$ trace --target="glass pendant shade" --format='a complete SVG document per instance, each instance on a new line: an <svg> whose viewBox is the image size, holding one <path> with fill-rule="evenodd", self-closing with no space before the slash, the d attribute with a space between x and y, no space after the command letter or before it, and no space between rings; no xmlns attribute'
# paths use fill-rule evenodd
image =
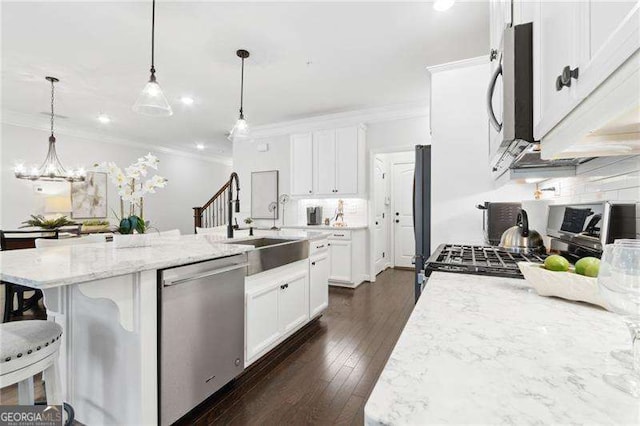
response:
<svg viewBox="0 0 640 426"><path fill-rule="evenodd" d="M152 78L147 83L133 106L133 110L138 113L151 116L171 116L173 112L171 107L168 102L154 76L152 74Z"/></svg>
<svg viewBox="0 0 640 426"><path fill-rule="evenodd" d="M230 132L228 139L232 141L236 140L247 139L250 134L250 130L247 122L244 117L240 117L236 122L234 126Z"/></svg>

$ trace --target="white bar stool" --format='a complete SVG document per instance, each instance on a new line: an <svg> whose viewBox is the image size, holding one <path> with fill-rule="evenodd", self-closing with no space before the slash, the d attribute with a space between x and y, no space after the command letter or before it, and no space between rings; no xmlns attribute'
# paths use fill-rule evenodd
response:
<svg viewBox="0 0 640 426"><path fill-rule="evenodd" d="M20 405L34 405L34 386L33 377L42 371L45 388L47 405L62 405L61 386L58 365L58 356L62 332L62 327L54 322L41 320L28 320L4 323L0 323L0 389L18 383L18 396Z"/></svg>

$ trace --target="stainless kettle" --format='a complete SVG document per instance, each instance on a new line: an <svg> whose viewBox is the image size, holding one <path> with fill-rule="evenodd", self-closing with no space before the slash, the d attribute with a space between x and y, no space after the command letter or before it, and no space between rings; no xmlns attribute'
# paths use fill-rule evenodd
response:
<svg viewBox="0 0 640 426"><path fill-rule="evenodd" d="M541 236L537 231L529 229L527 212L522 209L518 214L516 221L516 225L509 228L502 234L499 247L510 252L526 254L537 253L545 253L546 250Z"/></svg>

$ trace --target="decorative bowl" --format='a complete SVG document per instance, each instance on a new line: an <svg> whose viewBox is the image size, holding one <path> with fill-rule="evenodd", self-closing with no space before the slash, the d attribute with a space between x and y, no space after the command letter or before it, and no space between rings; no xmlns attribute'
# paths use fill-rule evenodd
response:
<svg viewBox="0 0 640 426"><path fill-rule="evenodd" d="M576 274L572 268L566 272L549 271L541 264L537 264L526 262L519 262L518 266L527 281L536 291L540 296L554 296L568 300L584 302L602 307L608 310L610 310L607 304L601 296L598 288L597 279Z"/></svg>

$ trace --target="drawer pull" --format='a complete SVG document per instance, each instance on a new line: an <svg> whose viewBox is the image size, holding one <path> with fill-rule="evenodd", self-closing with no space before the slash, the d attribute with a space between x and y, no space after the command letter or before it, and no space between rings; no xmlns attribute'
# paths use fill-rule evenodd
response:
<svg viewBox="0 0 640 426"><path fill-rule="evenodd" d="M579 79L579 66L572 70L569 66L565 66L563 70L561 75L557 77L556 82L556 90L559 91L564 87L571 87L572 79Z"/></svg>
<svg viewBox="0 0 640 426"><path fill-rule="evenodd" d="M326 246L323 244L315 247L318 249L323 248Z"/></svg>
<svg viewBox="0 0 640 426"><path fill-rule="evenodd" d="M344 234L334 234L334 236L339 237L344 237Z"/></svg>

